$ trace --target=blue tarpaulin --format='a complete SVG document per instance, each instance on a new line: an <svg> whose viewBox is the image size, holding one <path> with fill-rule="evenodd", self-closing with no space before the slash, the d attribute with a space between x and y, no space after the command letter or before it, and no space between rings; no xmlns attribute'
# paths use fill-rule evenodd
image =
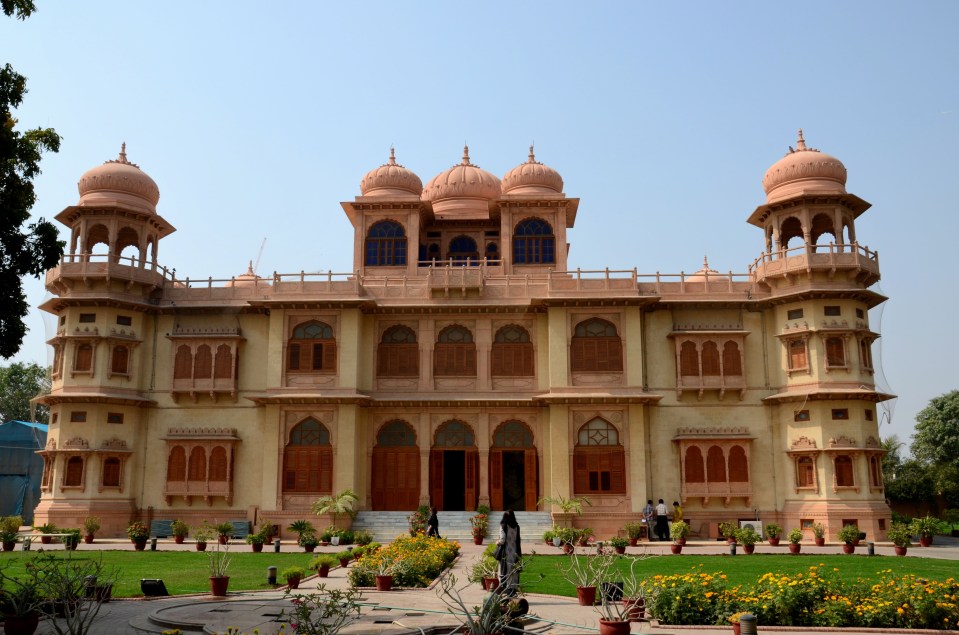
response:
<svg viewBox="0 0 959 635"><path fill-rule="evenodd" d="M43 460L36 452L43 449L46 442L48 426L44 424L18 421L10 421L0 424L0 516L22 515L26 524L32 524L34 508L39 500L43 465Z"/></svg>

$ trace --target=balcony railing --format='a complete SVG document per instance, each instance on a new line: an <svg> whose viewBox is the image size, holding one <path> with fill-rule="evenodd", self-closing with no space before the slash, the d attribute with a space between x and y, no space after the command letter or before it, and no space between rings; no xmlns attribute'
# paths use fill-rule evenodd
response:
<svg viewBox="0 0 959 635"><path fill-rule="evenodd" d="M807 272L814 269L823 270L856 269L865 271L877 277L879 276L879 258L878 253L856 243L842 244L829 243L828 245L807 245L761 254L749 268L750 273L755 274L757 279Z"/></svg>

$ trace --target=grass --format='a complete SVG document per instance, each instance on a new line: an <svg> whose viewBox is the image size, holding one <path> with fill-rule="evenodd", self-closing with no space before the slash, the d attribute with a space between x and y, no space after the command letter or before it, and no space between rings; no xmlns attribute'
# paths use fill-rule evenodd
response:
<svg viewBox="0 0 959 635"><path fill-rule="evenodd" d="M747 583L754 583L766 572L790 574L807 571L809 567L823 565L827 570L836 569L838 575L846 581L879 579L879 571L891 570L894 575L909 573L928 579L941 581L956 576L956 565L954 561L910 557L838 555L786 555L762 554L730 556L726 555L685 555L679 556L656 556L637 563L635 570L638 576L647 577L687 573L691 571L726 574L730 586ZM536 555L522 574L523 591L572 597L576 595L574 587L563 578L561 567L565 565L567 556L546 556ZM620 558L618 562L619 579L629 574L628 558Z"/></svg>
<svg viewBox="0 0 959 635"><path fill-rule="evenodd" d="M210 593L208 557L205 552L169 551L104 551L50 552L60 557L71 557L75 559L94 559L102 557L106 570L115 567L119 572L119 578L113 589L113 597L141 597L140 580L144 578L161 578L171 595L198 593ZM267 566L276 566L280 572L288 567L297 566L305 568L316 554L302 553L259 553L230 551L231 561L228 572L230 579L229 590L234 591L269 590L274 588L267 584ZM0 567L4 567L9 575L16 576L24 571L24 566L34 553L16 551L0 553Z"/></svg>

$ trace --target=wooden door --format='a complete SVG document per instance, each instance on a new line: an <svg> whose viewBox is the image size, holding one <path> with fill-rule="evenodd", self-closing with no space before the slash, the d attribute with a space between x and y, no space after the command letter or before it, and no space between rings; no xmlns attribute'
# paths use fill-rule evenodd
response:
<svg viewBox="0 0 959 635"><path fill-rule="evenodd" d="M525 450L525 463L524 467L525 483L525 510L535 512L538 498L538 458L535 449L530 448Z"/></svg>
<svg viewBox="0 0 959 635"><path fill-rule="evenodd" d="M430 501L432 505L436 506L439 511L443 511L443 450L433 447L430 452L429 489Z"/></svg>
<svg viewBox="0 0 959 635"><path fill-rule="evenodd" d="M396 511L416 509L419 503L420 463L419 450L415 447L374 447L372 465L372 488L373 510L380 511Z"/></svg>
<svg viewBox="0 0 959 635"><path fill-rule="evenodd" d="M475 510L478 504L479 476L479 455L476 449L466 450L465 457L465 482L466 486L465 493L466 510Z"/></svg>
<svg viewBox="0 0 959 635"><path fill-rule="evenodd" d="M490 505L493 510L501 510L503 507L503 490L502 467L502 449L490 448L489 471Z"/></svg>

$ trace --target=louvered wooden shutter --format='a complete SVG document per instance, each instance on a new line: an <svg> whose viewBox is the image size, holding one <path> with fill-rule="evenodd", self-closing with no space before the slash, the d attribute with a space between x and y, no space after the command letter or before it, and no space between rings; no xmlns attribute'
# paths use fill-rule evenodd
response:
<svg viewBox="0 0 959 635"><path fill-rule="evenodd" d="M300 344L290 344L288 350L288 370L300 370Z"/></svg>
<svg viewBox="0 0 959 635"><path fill-rule="evenodd" d="M430 481L429 488L431 504L437 507L439 511L443 511L443 455L442 450L431 449L430 454L430 464L429 475Z"/></svg>
<svg viewBox="0 0 959 635"><path fill-rule="evenodd" d="M503 505L502 476L502 450L494 448L490 450L489 461L490 504L493 510L502 509Z"/></svg>
<svg viewBox="0 0 959 635"><path fill-rule="evenodd" d="M574 494L579 495L589 494L588 464L587 453L581 449L574 450Z"/></svg>
<svg viewBox="0 0 959 635"><path fill-rule="evenodd" d="M191 351L188 345L179 345L177 349L174 366L174 379L190 379L192 375L193 364Z"/></svg>
<svg viewBox="0 0 959 635"><path fill-rule="evenodd" d="M214 368L214 378L219 379L229 379L232 377L233 357L232 352L229 346L224 344L218 346L216 352Z"/></svg>
<svg viewBox="0 0 959 635"><path fill-rule="evenodd" d="M112 352L111 369L112 373L125 374L128 372L128 349L124 346L115 346Z"/></svg>
<svg viewBox="0 0 959 635"><path fill-rule="evenodd" d="M105 487L118 487L120 484L120 460L116 458L109 458L104 461L103 467L102 484Z"/></svg>
<svg viewBox="0 0 959 635"><path fill-rule="evenodd" d="M208 379L212 378L212 368L213 364L211 347L207 345L202 345L197 348L194 363L194 379Z"/></svg>
<svg viewBox="0 0 959 635"><path fill-rule="evenodd" d="M466 508L471 510L476 508L478 504L479 463L478 450L467 450L465 454L466 461L465 472L465 496Z"/></svg>
<svg viewBox="0 0 959 635"><path fill-rule="evenodd" d="M64 485L67 486L81 486L83 477L84 461L81 457L73 456L67 461Z"/></svg>
<svg viewBox="0 0 959 635"><path fill-rule="evenodd" d="M525 475L525 510L532 511L536 510L536 503L539 497L538 486L538 458L535 449L527 449L525 452L524 477Z"/></svg>
<svg viewBox="0 0 959 635"><path fill-rule="evenodd" d="M76 355L74 367L76 371L90 371L92 368L93 347L89 344L80 344L76 350Z"/></svg>
<svg viewBox="0 0 959 635"><path fill-rule="evenodd" d="M167 481L186 481L186 460L184 448L181 446L173 446L170 451L168 462L168 466Z"/></svg>
<svg viewBox="0 0 959 635"><path fill-rule="evenodd" d="M323 345L322 351L323 355L322 362L322 370L335 373L337 356L336 343L331 341Z"/></svg>

